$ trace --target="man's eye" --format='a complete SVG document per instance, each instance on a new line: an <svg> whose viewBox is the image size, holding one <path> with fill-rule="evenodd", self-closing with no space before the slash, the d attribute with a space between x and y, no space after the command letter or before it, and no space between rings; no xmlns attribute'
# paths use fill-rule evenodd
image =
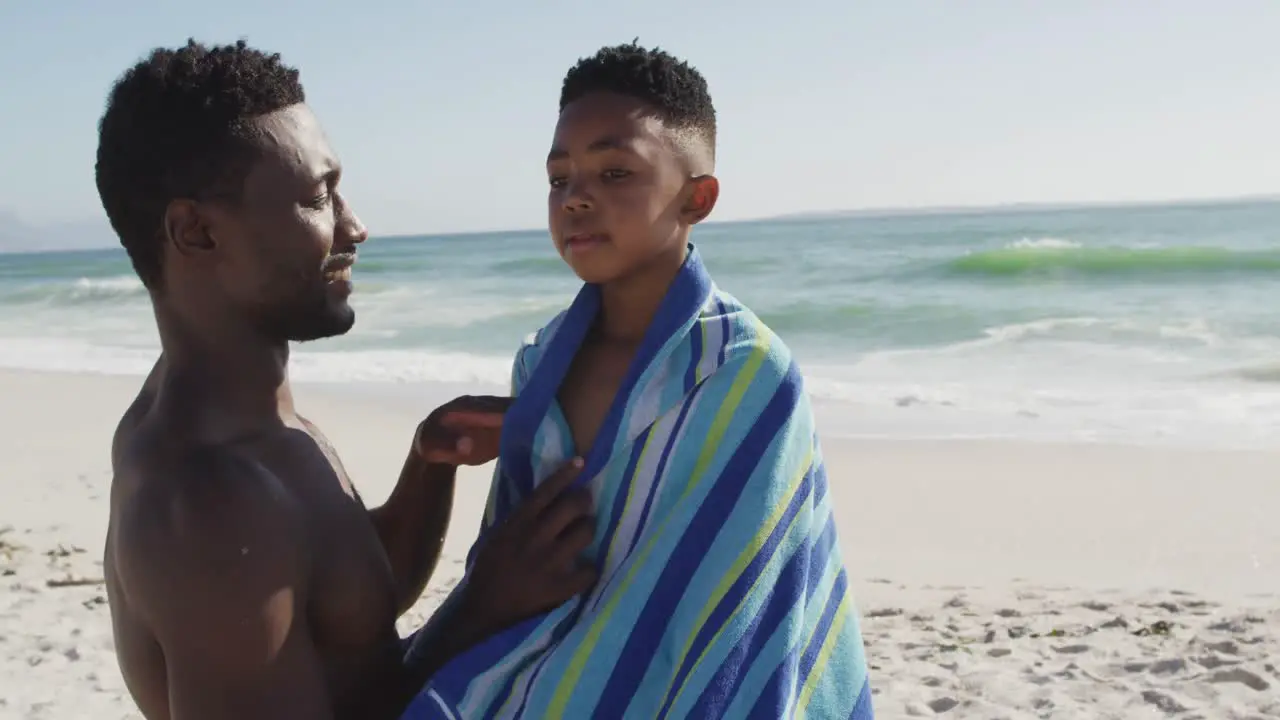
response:
<svg viewBox="0 0 1280 720"><path fill-rule="evenodd" d="M609 180L619 180L630 176L632 172L622 169L611 169L603 172L602 175Z"/></svg>
<svg viewBox="0 0 1280 720"><path fill-rule="evenodd" d="M549 178L549 183L552 188L559 188L564 186L565 182L565 178L558 176L553 176Z"/></svg>
<svg viewBox="0 0 1280 720"><path fill-rule="evenodd" d="M330 193L326 192L307 201L306 205L314 209L323 209L329 202L331 197Z"/></svg>

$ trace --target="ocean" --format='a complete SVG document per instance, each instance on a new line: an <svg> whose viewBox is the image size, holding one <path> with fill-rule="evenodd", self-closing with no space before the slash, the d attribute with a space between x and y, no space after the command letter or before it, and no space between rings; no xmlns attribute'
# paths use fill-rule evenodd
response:
<svg viewBox="0 0 1280 720"><path fill-rule="evenodd" d="M703 225L693 237L719 285L752 307L794 349L828 434L901 437L1007 437L1268 447L1280 439L1280 202L1238 203L826 217ZM555 254L545 231L372 239L362 247L355 271L357 326L345 337L299 345L293 356L293 378L303 383L343 383L398 393L425 385L499 389L508 381L511 358L521 339L570 302L578 282ZM158 345L146 294L119 248L88 251L0 255L0 367L117 374L143 374L155 360Z"/></svg>

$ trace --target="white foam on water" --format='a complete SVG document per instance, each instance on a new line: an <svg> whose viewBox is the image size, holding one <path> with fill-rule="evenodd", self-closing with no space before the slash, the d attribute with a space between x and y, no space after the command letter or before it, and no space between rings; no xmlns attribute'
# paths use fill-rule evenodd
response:
<svg viewBox="0 0 1280 720"><path fill-rule="evenodd" d="M74 287L83 292L89 292L104 291L116 293L136 293L144 290L144 285L138 277L129 275L122 275L102 278L78 278L74 283Z"/></svg>
<svg viewBox="0 0 1280 720"><path fill-rule="evenodd" d="M1151 348L1104 347L1088 342L1028 340L1045 327L1020 329L1003 328L983 339L942 348L875 352L843 365L801 362L807 388L821 411L824 434L918 437L1017 437L1044 440L1106 441L1243 447L1280 446L1280 383L1263 383L1225 361L1214 364L1192 362L1183 354ZM423 350L326 350L318 343L295 346L291 361L291 376L296 382L366 386L442 385L456 387L458 394L508 386L512 357ZM70 339L9 337L0 346L0 368L138 376L147 374L159 353L155 346L126 348ZM1083 322L1058 327L1090 327Z"/></svg>
<svg viewBox="0 0 1280 720"><path fill-rule="evenodd" d="M1240 447L1280 447L1280 384L1257 382L1256 376L1240 372L1250 358L1280 356L1280 341L1268 338L1225 338L1204 321L1185 321L1166 324L1081 318L1061 318L990 328L981 339L935 348L871 352L848 363L805 366L810 392L817 398L846 404L851 434L914 422L915 431L935 435L988 435L1137 442L1171 442Z"/></svg>
<svg viewBox="0 0 1280 720"><path fill-rule="evenodd" d="M511 358L487 357L465 353L433 352L414 350L370 350L342 352L315 350L300 345L291 352L290 376L299 381L313 383L408 382L438 382L463 384L508 385L510 380ZM116 375L146 375L158 356L158 348L129 348L99 345L73 339L7 338L0 348L0 368L10 369Z"/></svg>
<svg viewBox="0 0 1280 720"><path fill-rule="evenodd" d="M470 295L450 298L417 286L411 288L393 289L364 294L358 290L352 301L362 324L373 324L380 329L393 328L400 330L413 327L436 328L462 328L481 322L498 320L516 313L542 313L550 317L562 304L562 299L542 296L506 296L487 298Z"/></svg>
<svg viewBox="0 0 1280 720"><path fill-rule="evenodd" d="M826 275L799 294L787 295L784 286L791 265L765 276L761 269L779 261L819 257L839 268L886 261L890 270L917 257L933 263L959 246L910 245L910 234L887 233L864 253L850 256L847 237L820 239L807 248L808 256L782 251L765 226L742 257L761 260L742 275L775 293L768 302L823 304L825 296L884 310L886 320L866 321L861 315L840 316L827 328L807 328L795 334L798 356L823 419L824 432L903 436L987 437L991 436L1280 446L1280 342L1268 335L1265 295L1250 285L1089 285L1086 289L1049 281L1034 285L963 276L935 286L909 287L892 278L853 293L854 280ZM392 275L369 274L356 288L357 327L344 338L296 346L291 371L295 381L410 390L406 385L441 384L468 393L472 387L505 387L509 381L511 355L523 335L562 308L572 295L570 287L463 270L420 275L411 266ZM139 375L148 372L158 353L155 327L145 289L124 265L59 268L60 276L20 275L0 288L0 368ZM1007 232L982 230L964 246L989 245L1052 255L1085 247L1110 247L1114 240L1073 227L1028 228L1020 221ZM910 324L914 315L895 316L896 309L941 305L956 307L954 326L921 314L919 334L881 332L875 322ZM933 342L966 333L964 342L905 349L878 349L887 343ZM747 289L726 270L726 287ZM1063 315L1001 325L1006 319ZM1125 239L1123 247L1159 246ZM1002 318L979 331L981 318ZM872 347L858 348L856 338L865 336ZM743 254L742 239L728 238Z"/></svg>
<svg viewBox="0 0 1280 720"><path fill-rule="evenodd" d="M1079 243L1071 240L1049 237L1041 238L1026 238L1010 243L1006 247L1012 249L1076 249L1084 246Z"/></svg>
<svg viewBox="0 0 1280 720"><path fill-rule="evenodd" d="M465 385L506 386L510 384L512 358L491 357L458 352L430 352L418 350L365 350L345 352L310 351L298 348L291 355L290 376L302 382L317 383L387 383L443 383Z"/></svg>

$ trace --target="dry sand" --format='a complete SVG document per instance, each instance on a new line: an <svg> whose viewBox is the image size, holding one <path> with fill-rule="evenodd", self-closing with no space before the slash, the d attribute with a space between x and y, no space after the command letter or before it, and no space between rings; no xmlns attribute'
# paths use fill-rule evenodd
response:
<svg viewBox="0 0 1280 720"><path fill-rule="evenodd" d="M963 441L855 441L827 438L825 447L845 549L861 606L879 718L1280 718L1280 483L1275 480L1280 453ZM138 379L0 372L0 707L0 718L138 718L116 666L101 574L111 432ZM377 503L388 493L413 426L431 406L351 395L328 388L299 388L299 408L326 431L369 502ZM485 496L487 469L464 475L445 562L421 603L400 622L404 631L416 626L457 578Z"/></svg>

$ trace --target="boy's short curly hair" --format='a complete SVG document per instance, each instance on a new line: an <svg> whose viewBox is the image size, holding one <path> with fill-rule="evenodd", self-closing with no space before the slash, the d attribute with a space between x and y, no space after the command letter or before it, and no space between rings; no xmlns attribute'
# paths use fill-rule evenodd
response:
<svg viewBox="0 0 1280 720"><path fill-rule="evenodd" d="M690 132L706 145L713 161L716 141L716 114L706 80L698 70L687 63L657 48L647 49L633 43L601 48L594 56L582 59L569 70L563 81L559 105L561 112L571 103L588 94L599 92L610 92L635 98L653 106L668 126L680 132Z"/></svg>

